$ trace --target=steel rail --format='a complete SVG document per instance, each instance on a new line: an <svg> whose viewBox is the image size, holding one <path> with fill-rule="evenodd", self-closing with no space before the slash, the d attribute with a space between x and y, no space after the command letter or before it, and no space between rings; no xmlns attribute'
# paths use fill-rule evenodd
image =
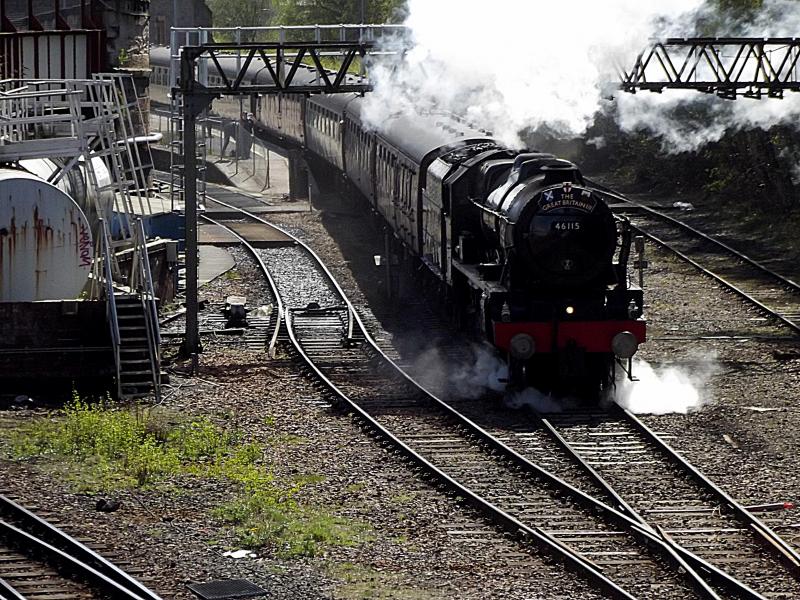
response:
<svg viewBox="0 0 800 600"><path fill-rule="evenodd" d="M636 209L652 215L660 219L668 222L718 247L735 256L742 261L750 265L776 280L780 283L793 291L800 292L800 284L788 278L783 276L722 241L715 238L697 229L686 223L653 208L630 200L622 196L614 196L622 199Z"/></svg>
<svg viewBox="0 0 800 600"><path fill-rule="evenodd" d="M426 471L449 489L452 493L468 502L472 507L489 516L494 523L501 526L508 532L525 540L530 541L559 556L568 564L582 571L616 598L634 600L634 596L625 591L599 571L595 565L539 528L531 528L461 484L442 471L395 436L343 392L322 372L305 352L295 334L293 326L292 310L288 310L286 317L287 329L291 342L303 361L330 392L366 423L374 434L390 442L407 458Z"/></svg>
<svg viewBox="0 0 800 600"><path fill-rule="evenodd" d="M92 587L111 595L114 599L125 600L145 600L146 596L141 596L107 576L73 555L59 549L38 537L19 528L5 521L0 520L0 538L4 539L11 545L32 556L37 557L41 556L52 566L66 577L70 578L76 574Z"/></svg>
<svg viewBox="0 0 800 600"><path fill-rule="evenodd" d="M706 597L714 599L719 598L697 571L702 570L715 580L751 600L764 600L763 597L729 575L659 534L649 526L609 506L580 490L519 454L448 404L429 392L388 357L373 339L349 299L325 264L314 251L294 235L254 214L225 202L211 198L213 202L234 210L255 220L270 226L290 237L314 259L318 267L338 293L371 349L397 374L413 387L419 390L427 399L493 450L529 474L540 477L584 506L597 510L607 515L645 544L659 547L669 561L673 563L679 571L683 571L697 591ZM355 408L356 412L376 427L405 452L411 452L427 470L429 463L386 430L338 389L311 361L299 345L291 325L291 310L287 310L285 318L291 341L303 359L315 373L333 393ZM513 517L506 515L514 524L519 522ZM562 548L563 544L553 539L558 548ZM480 501L489 506L494 506L479 497ZM525 533L530 535L526 529L519 529ZM436 466L429 465L439 473Z"/></svg>
<svg viewBox="0 0 800 600"><path fill-rule="evenodd" d="M1 527L0 536L14 540L23 550L33 547L58 563L65 560L71 564L95 584L115 592L117 598L129 598L133 600L161 600L161 598L138 581L86 546L5 496L0 495L0 518L15 522L17 526L12 525L6 521L0 520Z"/></svg>
<svg viewBox="0 0 800 600"><path fill-rule="evenodd" d="M624 414L628 421L671 460L680 466L696 481L719 500L728 506L740 520L747 524L766 544L771 549L777 551L778 555L790 568L796 576L800 575L800 554L764 523L708 478L668 445L654 432L628 409L618 409Z"/></svg>
<svg viewBox="0 0 800 600"><path fill-rule="evenodd" d="M621 511L651 531L657 531L659 536L684 558L692 563L697 570L707 573L711 578L726 589L743 597L754 599L763 599L764 597L727 573L716 567L704 559L685 549L668 535L660 529L656 530L633 508L629 504L603 476L583 458L573 445L564 438L550 420L534 410L534 415L543 427L554 440L582 470L589 478L602 488L605 493L617 503Z"/></svg>
<svg viewBox="0 0 800 600"><path fill-rule="evenodd" d="M272 293L276 300L277 305L276 314L276 321L268 347L268 354L271 358L275 358L276 354L276 348L283 316L285 310L282 299L272 275L259 255L254 247L241 235L231 228L216 220L211 218L206 215L202 215L201 218L226 230L239 240L242 245L248 250L258 264L267 281ZM215 202L219 201L206 195L207 200Z"/></svg>
<svg viewBox="0 0 800 600"><path fill-rule="evenodd" d="M7 582L4 579L0 578L0 598L3 598L5 600L26 600L26 598L22 595Z"/></svg>
<svg viewBox="0 0 800 600"><path fill-rule="evenodd" d="M752 304L769 317L777 320L795 332L800 334L800 324L794 322L767 306L725 278L702 265L682 252L673 247L668 243L632 224L632 228L646 237L661 247L671 252L692 266L703 274L718 282L739 296L746 301Z"/></svg>
<svg viewBox="0 0 800 600"><path fill-rule="evenodd" d="M756 307L764 314L779 321L796 333L800 334L800 324L794 322L761 302L724 277L710 270L679 250L673 247L667 242L631 223L631 228L661 247L671 252L703 274L716 281ZM800 285L792 280L782 276L726 244L670 216L630 200L624 196L613 192L595 183L591 184L600 189L602 193L623 201L628 204L669 222L723 249L738 259L752 266L791 290L800 293Z"/></svg>
<svg viewBox="0 0 800 600"><path fill-rule="evenodd" d="M285 321L290 339L295 349L307 365L330 391L349 406L377 432L397 446L406 456L441 481L458 495L463 495L473 506L482 510L491 516L493 521L503 526L507 531L530 539L560 556L569 564L582 570L616 598L634 600L632 596L606 577L584 557L568 548L541 530L529 528L513 517L466 488L444 473L393 435L333 384L310 359L297 340L292 325L291 310L285 310ZM272 227L290 237L312 257L329 283L333 286L343 301L349 314L354 320L373 349L413 386L417 388L428 398L441 402L430 394L390 360L372 339L356 310L334 276L316 253L294 235L256 215L225 202L211 198L211 201L242 213L250 218Z"/></svg>

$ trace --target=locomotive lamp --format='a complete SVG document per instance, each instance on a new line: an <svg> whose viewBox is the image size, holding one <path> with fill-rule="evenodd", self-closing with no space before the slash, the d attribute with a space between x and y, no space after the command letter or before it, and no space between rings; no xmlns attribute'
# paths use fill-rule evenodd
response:
<svg viewBox="0 0 800 600"><path fill-rule="evenodd" d="M501 322L507 323L511 321L511 311L508 302L504 302L501 311Z"/></svg>
<svg viewBox="0 0 800 600"><path fill-rule="evenodd" d="M635 300L631 300L628 305L628 310L627 310L629 318L633 319L637 318L641 316L642 312Z"/></svg>

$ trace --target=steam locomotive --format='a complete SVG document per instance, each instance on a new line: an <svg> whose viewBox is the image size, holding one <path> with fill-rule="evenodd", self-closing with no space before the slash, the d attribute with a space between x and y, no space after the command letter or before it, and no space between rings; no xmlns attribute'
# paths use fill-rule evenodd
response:
<svg viewBox="0 0 800 600"><path fill-rule="evenodd" d="M348 179L383 219L410 256L446 287L450 297L473 327L507 358L512 385L533 385L543 391L592 397L612 386L618 363L630 373L631 359L646 336L642 290L631 283L628 268L632 240L628 221L613 215L604 199L605 191L587 182L576 165L546 153L513 151L494 140L491 135L449 114L391 115L376 129L363 117L364 99L354 94L310 96L287 94L253 98L251 108L261 133L284 144L303 149ZM168 77L168 51L151 50L152 88L165 85ZM236 118L240 112L239 102L215 101L214 111ZM316 71L300 69L294 80L313 82ZM264 65L254 63L248 76L254 81L263 76Z"/></svg>

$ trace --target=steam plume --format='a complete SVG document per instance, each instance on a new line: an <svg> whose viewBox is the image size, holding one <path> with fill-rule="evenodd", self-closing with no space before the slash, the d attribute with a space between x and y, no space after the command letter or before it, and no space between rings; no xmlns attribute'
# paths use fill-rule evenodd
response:
<svg viewBox="0 0 800 600"><path fill-rule="evenodd" d="M505 388L508 373L506 365L490 346L473 344L468 357L458 360L445 356L438 348L432 347L424 351L415 362L413 372L416 378L427 387L437 393L441 393L454 398L465 399L476 399L493 392L502 392Z"/></svg>
<svg viewBox="0 0 800 600"><path fill-rule="evenodd" d="M663 414L674 413L685 414L699 409L710 402L710 398L704 389L709 379L719 369L715 356L699 359L691 372L684 369L673 367L657 370L645 361L635 360L633 372L638 381L632 381L622 377L618 382L614 402L636 414Z"/></svg>
<svg viewBox="0 0 800 600"><path fill-rule="evenodd" d="M409 113L431 107L460 114L479 126L493 130L495 136L513 147L522 145L520 132L544 127L571 137L583 133L602 103L603 87L616 80L615 61L629 62L649 39L667 30L674 36L686 32L678 18L700 7L702 0L676 0L657 9L639 0L563 0L558 3L527 2L518 0L495 0L489 8L483 0L410 0L408 21L415 45L400 65L378 67L371 71L377 90L368 97L365 116L377 129L393 113Z"/></svg>
<svg viewBox="0 0 800 600"><path fill-rule="evenodd" d="M658 4L636 0L563 0L557 4L518 0L495 0L490 7L482 0L409 0L408 26L412 32L414 45L399 64L377 66L370 71L377 89L367 97L364 118L377 130L394 114L411 114L433 110L451 111L488 130L510 147L522 147L525 134L539 130L561 137L582 136L598 111L611 111L625 131L644 130L662 137L665 150L686 151L720 139L727 130L748 127L768 127L779 122L795 122L800 111L800 93L783 100L729 102L692 92L641 93L634 96L617 91L619 67L631 68L636 56L655 39L701 35L796 36L800 28L800 3L793 0L765 0L758 14L745 22L720 19L719 9L704 0L678 0ZM694 121L673 117L676 109L700 106L702 117Z"/></svg>

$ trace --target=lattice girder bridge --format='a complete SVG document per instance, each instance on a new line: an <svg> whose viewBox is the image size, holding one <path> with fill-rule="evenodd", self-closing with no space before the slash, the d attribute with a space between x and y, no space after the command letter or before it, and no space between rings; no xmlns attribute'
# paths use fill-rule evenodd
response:
<svg viewBox="0 0 800 600"><path fill-rule="evenodd" d="M620 75L623 90L632 93L643 90L661 93L665 89L687 89L712 94L728 99L734 99L740 96L759 99L765 96L771 98L783 98L785 91L800 92L800 38L672 38L655 43L638 56L634 65L629 71L623 70Z"/></svg>
<svg viewBox="0 0 800 600"><path fill-rule="evenodd" d="M362 61L376 45L373 41L303 41L297 42L209 43L182 46L179 53L179 76L172 90L173 98L179 100L183 125L183 139L182 144L186 234L186 329L183 352L192 356L201 350L199 333L197 280L198 268L197 210L198 206L197 191L196 118L209 107L213 99L224 95L238 97L260 94L306 94L367 93L373 88L364 76L348 74L356 58ZM323 65L325 59L339 63L336 69ZM305 77L296 77L301 66L305 72Z"/></svg>

